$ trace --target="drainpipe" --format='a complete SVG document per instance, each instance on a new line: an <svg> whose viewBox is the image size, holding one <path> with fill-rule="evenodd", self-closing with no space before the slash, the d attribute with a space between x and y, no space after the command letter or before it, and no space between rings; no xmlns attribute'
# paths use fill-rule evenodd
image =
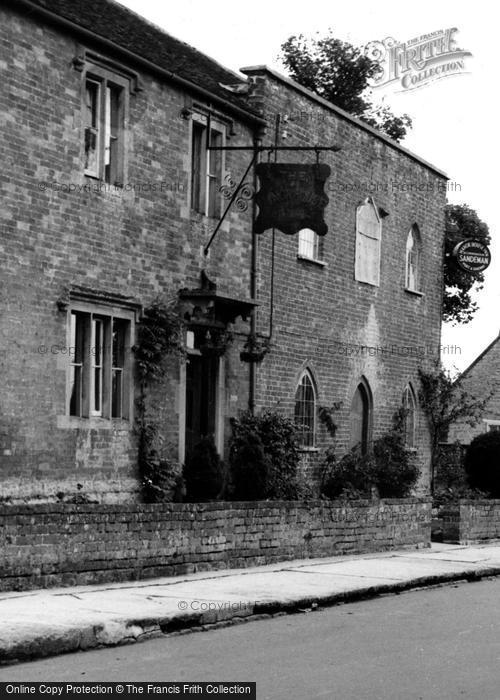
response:
<svg viewBox="0 0 500 700"><path fill-rule="evenodd" d="M271 264L270 295L269 326L269 341L271 341L273 333L274 303L275 254L276 230L273 226L272 233L272 241ZM279 134L281 119L280 114L278 113L275 120L274 146L277 147L279 143ZM277 163L278 152L276 149L274 152L274 162Z"/></svg>
<svg viewBox="0 0 500 700"><path fill-rule="evenodd" d="M257 295L257 262L258 240L257 235L253 229L253 224L256 218L255 196L252 201L252 250L250 280L250 295L251 299L256 299ZM272 232L272 241L270 295L269 338L271 341L273 330L274 294L275 239L276 230L273 227ZM249 410L253 415L255 411L256 379L256 364L253 362L249 362ZM251 316L251 320L250 333L252 337L256 337L257 329L257 310L254 306ZM278 114L275 121L274 140L274 145L277 146L279 139L280 115ZM257 178L255 168L257 161L257 154L254 150L253 188L254 194L257 190ZM260 142L258 138L254 138L254 149L258 146ZM277 152L275 149L274 154L275 163L277 159Z"/></svg>
<svg viewBox="0 0 500 700"><path fill-rule="evenodd" d="M251 260L250 279L250 299L256 299L257 293L257 248L258 244L257 235L254 230L254 224L256 217L256 206L255 195L252 199L252 239ZM256 376L256 368L254 362L249 362L249 397L248 404L251 414L254 414L255 410ZM259 139L254 136L254 157L253 180L253 192L257 192L257 178L255 166L256 160L258 156L256 149L259 143ZM257 310L255 306L251 311L250 330L251 337L255 337L257 326Z"/></svg>

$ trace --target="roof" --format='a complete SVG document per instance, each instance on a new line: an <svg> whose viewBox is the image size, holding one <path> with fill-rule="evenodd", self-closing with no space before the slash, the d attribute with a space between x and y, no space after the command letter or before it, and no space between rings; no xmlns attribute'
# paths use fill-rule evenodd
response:
<svg viewBox="0 0 500 700"><path fill-rule="evenodd" d="M246 85L247 81L237 74L188 44L174 37L139 15L113 0L10 0L16 9L27 8L32 12L38 9L46 18L71 24L74 31L81 30L92 35L94 39L120 49L168 74L171 79L187 81L192 89L214 97L222 103L237 110L240 115L254 122L264 123L262 116L252 105L247 95L228 91L223 85ZM449 179L445 173L382 133L301 85L264 65L240 69L248 75L265 72L322 105L342 118L406 155L441 177Z"/></svg>
<svg viewBox="0 0 500 700"><path fill-rule="evenodd" d="M456 380L461 380L482 360L493 348L497 344L500 339L500 333L472 362L459 376Z"/></svg>
<svg viewBox="0 0 500 700"><path fill-rule="evenodd" d="M325 107L347 121L349 121L378 139L386 143L431 170L439 176L449 180L449 176L446 173L392 139L388 136L374 128L362 120L353 116L336 105L303 86L290 78L281 74L273 69L265 65L259 65L241 68L242 72L250 76L258 74L267 73L277 80L284 83L289 86Z"/></svg>
<svg viewBox="0 0 500 700"><path fill-rule="evenodd" d="M127 8L112 0L17 0L12 4L19 10L24 7L36 11L37 7L50 19L46 12L53 13L52 21L57 21L58 17L74 24L76 32L79 26L107 43L111 42L131 53L148 61L158 67L194 84L224 101L246 112L256 119L259 115L248 103L245 95L235 94L221 86L220 83L232 85L237 84L246 85L246 80L188 44L174 37Z"/></svg>

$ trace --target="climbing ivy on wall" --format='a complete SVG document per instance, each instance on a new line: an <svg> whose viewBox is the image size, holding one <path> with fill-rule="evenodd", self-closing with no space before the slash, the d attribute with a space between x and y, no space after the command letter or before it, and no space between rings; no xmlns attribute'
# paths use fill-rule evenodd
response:
<svg viewBox="0 0 500 700"><path fill-rule="evenodd" d="M158 423L149 419L147 410L148 398L152 385L166 377L166 358L170 355L184 356L184 325L173 303L168 303L157 297L150 306L144 309L137 330L137 341L133 349L135 356L140 389L140 394L136 403L137 408L138 452L138 463L144 500L150 502L173 501L181 487L182 478L180 465L162 455L163 439L160 432Z"/></svg>

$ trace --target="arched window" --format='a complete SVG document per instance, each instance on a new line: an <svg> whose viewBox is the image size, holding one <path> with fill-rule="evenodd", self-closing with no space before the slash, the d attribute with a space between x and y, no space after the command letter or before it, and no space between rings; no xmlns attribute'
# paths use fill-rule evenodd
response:
<svg viewBox="0 0 500 700"><path fill-rule="evenodd" d="M356 221L356 245L355 278L356 280L374 285L379 285L380 279L380 253L381 243L382 213L375 204L372 198L368 198L357 210Z"/></svg>
<svg viewBox="0 0 500 700"><path fill-rule="evenodd" d="M314 231L308 228L299 230L298 239L298 257L314 260L321 260L323 255L322 246L322 238Z"/></svg>
<svg viewBox="0 0 500 700"><path fill-rule="evenodd" d="M305 371L302 375L296 390L295 397L295 423L298 429L299 435L299 441L302 446L311 447L315 445L316 401L316 394L311 376L309 372Z"/></svg>
<svg viewBox="0 0 500 700"><path fill-rule="evenodd" d="M359 446L361 450L362 454L366 454L369 446L371 429L372 408L371 393L367 383L364 379L358 385L356 389L351 403L350 420L350 447L353 448Z"/></svg>
<svg viewBox="0 0 500 700"><path fill-rule="evenodd" d="M408 290L415 291L419 291L420 283L420 268L421 246L421 241L418 227L415 223L411 228L408 234L406 245L406 268L405 285Z"/></svg>
<svg viewBox="0 0 500 700"><path fill-rule="evenodd" d="M405 443L407 447L415 448L416 420L416 401L414 391L409 383L405 388L403 395L403 407L405 411L404 422L403 426L404 428Z"/></svg>

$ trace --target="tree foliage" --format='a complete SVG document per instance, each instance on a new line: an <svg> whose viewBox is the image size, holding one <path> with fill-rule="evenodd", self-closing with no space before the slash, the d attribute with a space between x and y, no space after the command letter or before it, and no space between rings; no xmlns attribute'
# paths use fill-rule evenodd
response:
<svg viewBox="0 0 500 700"><path fill-rule="evenodd" d="M445 440L450 426L460 420L472 426L476 425L480 418L488 401L491 397L491 393L481 399L476 397L465 388L462 379L453 380L449 372L438 364L430 371L419 369L420 386L419 395L419 402L427 418L431 440L431 493L434 493L435 475L440 453L440 442Z"/></svg>
<svg viewBox="0 0 500 700"><path fill-rule="evenodd" d="M281 46L280 59L294 80L315 93L398 141L402 140L411 126L411 118L407 115L395 116L387 106L373 104L368 97L369 82L380 69L378 63L364 54L362 50L334 37L330 29L324 37L308 38L301 34L289 37Z"/></svg>
<svg viewBox="0 0 500 700"><path fill-rule="evenodd" d="M488 226L479 217L475 211L465 204L447 204L445 211L445 258L444 277L443 320L458 323L469 323L477 309L477 303L472 300L470 292L481 290L484 279L483 274L471 274L462 270L456 264L451 257L454 247L461 241L468 238L480 239L484 244L489 244L490 238Z"/></svg>

